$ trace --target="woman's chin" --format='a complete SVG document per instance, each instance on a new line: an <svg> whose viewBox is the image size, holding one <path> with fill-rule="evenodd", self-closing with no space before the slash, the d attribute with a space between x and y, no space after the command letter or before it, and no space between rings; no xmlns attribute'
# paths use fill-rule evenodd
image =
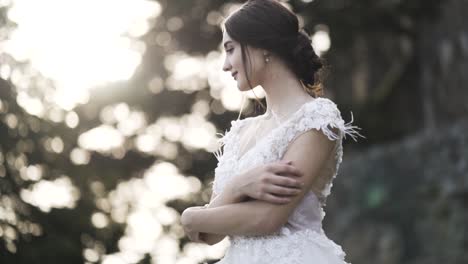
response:
<svg viewBox="0 0 468 264"><path fill-rule="evenodd" d="M238 81L237 86L238 90L243 92L246 91L250 90L250 88L243 84L239 82Z"/></svg>
<svg viewBox="0 0 468 264"><path fill-rule="evenodd" d="M237 83L237 87L239 91L246 91L246 87L242 85L239 83Z"/></svg>

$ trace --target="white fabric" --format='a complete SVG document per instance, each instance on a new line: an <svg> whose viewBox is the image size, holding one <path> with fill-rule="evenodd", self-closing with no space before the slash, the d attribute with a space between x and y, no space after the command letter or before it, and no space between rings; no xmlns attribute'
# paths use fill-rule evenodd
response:
<svg viewBox="0 0 468 264"><path fill-rule="evenodd" d="M322 228L322 221L325 215L323 208L327 197L330 193L332 182L336 175L343 156L342 139L349 134L354 140L358 136L357 127L351 125L352 121L348 123L344 122L337 107L331 100L324 98L317 98L304 104L283 123L272 130L255 145L241 156L239 152L239 132L248 123L257 121L261 116L232 121L230 130L219 140L224 150L215 153L218 160L213 187L214 194L221 193L229 180L247 170L259 165L281 160L289 145L297 136L309 130L314 129L321 131L331 140L336 141L334 153L328 160L324 170L318 175L318 182L323 184L320 190L310 190L290 216L287 223L274 234L266 236L229 236L231 243L223 259L217 264L246 264L251 263L260 264L264 263L273 264L292 263L341 264L346 263L344 259L345 255L341 248L326 236ZM331 128L337 128L339 133L335 134Z"/></svg>

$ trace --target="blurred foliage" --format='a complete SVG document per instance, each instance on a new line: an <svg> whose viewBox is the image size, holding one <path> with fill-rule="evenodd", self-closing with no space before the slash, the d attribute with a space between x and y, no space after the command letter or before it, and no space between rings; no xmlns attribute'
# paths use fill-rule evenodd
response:
<svg viewBox="0 0 468 264"><path fill-rule="evenodd" d="M164 129L165 124L172 124L170 118L189 119L191 114L207 110L206 121L213 124L217 132L225 132L239 113L234 109L229 109L204 75L193 77L196 89L167 89L171 73L167 66L169 57L175 54L198 57L207 62L211 52L217 50L222 37L218 23L236 1L176 1L160 0L162 13L150 21L150 29L139 38L145 43L145 49L141 62L130 79L107 83L90 91L89 101L66 111L49 103L45 116L41 117L29 113L18 103L20 91L14 81L14 73L0 82L0 239L0 263L91 263L95 262L116 263L161 263L151 246L163 245L160 241L143 241L148 248L137 248L126 255L126 262L103 257L124 251L132 243L122 238L130 234L133 226L146 224L130 217L135 213L158 215L158 211L165 211L166 218L176 213L175 222L168 220L147 231L166 235L164 251L179 250L174 254L180 259L191 257L188 239L181 235L177 216L185 207L208 202L216 160L214 155L202 147L194 147L180 139L173 139L163 132L158 147L161 151L145 152L138 148L139 133L149 128ZM324 56L330 66L330 73L325 83L326 95L338 103L345 119L349 120L348 111L353 109L357 126L362 127L367 140L356 144L347 144L353 150L365 151L369 147L398 140L433 124L424 109L424 91L421 87L422 54L419 49L429 28L439 20L445 1L427 0L398 1L388 0L317 0L313 1L287 1L291 8L300 14L305 27L311 32L324 29L329 32L332 47ZM105 122L104 112L123 108L127 118L135 120L142 115L145 123L138 131L124 136L122 145L109 151L85 150L79 143L80 136L105 123L115 128L118 122ZM60 182L69 178L67 193L73 201L70 206L54 206L44 209L25 200L25 191L32 191L39 182ZM175 189L184 190L176 175L183 175L192 188L201 182L201 189L165 198L155 195L159 189L151 182L159 170L174 175ZM45 77L35 76L27 91L44 102L51 102L46 90L54 88L54 83ZM15 26L7 17L8 5L0 6L1 40L8 39ZM376 184L367 191L369 207L378 207L386 198L385 190ZM31 65L26 62L15 61L13 57L1 54L1 64L10 66L12 72L31 72ZM35 168L29 166L39 166L41 176L37 179L28 178L24 173L34 175ZM150 210L141 212L141 204L153 199L155 204L146 205ZM246 115L257 114L250 104ZM82 164L73 161L72 155L84 160ZM75 115L80 118L76 126L71 125ZM191 80L185 79L179 85L191 85ZM450 116L460 117L460 111ZM75 72L76 78L80 78L80 72ZM182 130L190 131L186 125ZM166 238L174 240L175 245ZM146 183L149 187L140 187Z"/></svg>

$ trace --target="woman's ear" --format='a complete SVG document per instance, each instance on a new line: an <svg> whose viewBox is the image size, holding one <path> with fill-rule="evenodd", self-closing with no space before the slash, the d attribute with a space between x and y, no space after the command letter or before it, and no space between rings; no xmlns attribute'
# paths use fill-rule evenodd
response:
<svg viewBox="0 0 468 264"><path fill-rule="evenodd" d="M270 54L269 52L264 50L262 53L263 53L263 55L265 63L268 63L270 60Z"/></svg>

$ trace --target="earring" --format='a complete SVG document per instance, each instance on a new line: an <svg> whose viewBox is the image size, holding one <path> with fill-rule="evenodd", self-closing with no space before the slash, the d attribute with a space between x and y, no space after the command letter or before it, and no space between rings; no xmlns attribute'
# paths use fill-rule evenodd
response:
<svg viewBox="0 0 468 264"><path fill-rule="evenodd" d="M265 59L264 59L267 64L270 60L269 55L267 52L266 52L263 53Z"/></svg>

